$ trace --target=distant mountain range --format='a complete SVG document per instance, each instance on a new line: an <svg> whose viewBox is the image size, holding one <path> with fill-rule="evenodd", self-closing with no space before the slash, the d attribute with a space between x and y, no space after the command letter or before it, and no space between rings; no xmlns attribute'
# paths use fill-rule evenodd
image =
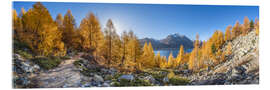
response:
<svg viewBox="0 0 270 90"><path fill-rule="evenodd" d="M140 44L143 46L145 42L151 42L152 45L154 49L165 49L180 48L180 45L183 45L185 49L192 49L193 47L193 41L184 35L180 35L177 33L175 34L171 34L166 37L166 38L159 40L158 40L151 38L146 38L140 39Z"/></svg>

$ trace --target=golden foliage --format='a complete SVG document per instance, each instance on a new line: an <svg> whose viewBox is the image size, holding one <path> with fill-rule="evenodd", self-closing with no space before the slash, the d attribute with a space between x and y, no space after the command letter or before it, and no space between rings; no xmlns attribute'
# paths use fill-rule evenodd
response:
<svg viewBox="0 0 270 90"><path fill-rule="evenodd" d="M247 16L246 18L245 16L244 21L244 22L241 29L242 29L241 32L242 30L242 35L246 35L248 32L250 28L250 21Z"/></svg>
<svg viewBox="0 0 270 90"><path fill-rule="evenodd" d="M259 35L259 21L256 17L255 21L255 25L253 26L255 26L256 34Z"/></svg>
<svg viewBox="0 0 270 90"><path fill-rule="evenodd" d="M176 62L177 66L181 63L182 63L184 55L184 48L182 44L180 47L180 49L176 59L177 61Z"/></svg>
<svg viewBox="0 0 270 90"><path fill-rule="evenodd" d="M141 59L145 62L142 62L144 66L148 68L152 68L152 67L156 66L155 63L154 56L155 56L152 46L151 42L149 42L148 46L147 43L145 45L143 51L143 53Z"/></svg>
<svg viewBox="0 0 270 90"><path fill-rule="evenodd" d="M231 30L232 26L229 25L226 29L225 34L224 40L226 41L231 40Z"/></svg>
<svg viewBox="0 0 270 90"><path fill-rule="evenodd" d="M89 51L93 53L93 52L97 55L98 52L100 52L99 48L100 48L103 42L103 33L102 33L100 25L98 19L93 15L95 14L91 13L83 19L80 25L79 34L81 39L81 43L79 44L83 52L84 51Z"/></svg>
<svg viewBox="0 0 270 90"><path fill-rule="evenodd" d="M22 42L26 43L35 54L40 55L46 56L50 55L61 56L65 55L65 50L63 42L61 40L61 32L59 32L59 31L51 16L50 15L48 10L40 3L37 3L33 5L33 8L26 12L22 15L21 19L23 23L22 22L23 31L19 32L18 31L20 38L21 42Z"/></svg>

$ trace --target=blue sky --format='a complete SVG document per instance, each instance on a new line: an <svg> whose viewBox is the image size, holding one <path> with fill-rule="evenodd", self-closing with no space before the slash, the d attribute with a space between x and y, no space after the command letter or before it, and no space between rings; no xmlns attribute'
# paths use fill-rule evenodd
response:
<svg viewBox="0 0 270 90"><path fill-rule="evenodd" d="M133 30L139 38L149 37L157 39L161 39L165 37L170 34L177 33L184 35L194 40L197 32L200 36L200 40L207 40L212 34L216 30L220 30L225 31L225 28L229 25L234 25L237 20L241 23L243 22L244 16L248 16L250 20L254 20L256 17L259 18L259 6L235 6L197 5L193 5L169 4L171 5L165 4L120 4L98 3L74 3L52 2L41 2L47 8L54 19L59 12L63 15L70 9L76 21L78 27L81 21L89 12L93 12L97 16L100 22L103 29L108 19L111 18L113 21L119 34L124 30ZM19 13L22 7L27 11L36 2L13 2L13 8Z"/></svg>

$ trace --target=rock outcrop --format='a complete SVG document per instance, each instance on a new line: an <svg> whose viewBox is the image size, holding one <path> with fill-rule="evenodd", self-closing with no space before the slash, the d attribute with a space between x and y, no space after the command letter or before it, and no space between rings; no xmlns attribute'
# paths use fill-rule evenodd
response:
<svg viewBox="0 0 270 90"><path fill-rule="evenodd" d="M21 88L30 87L34 86L35 82L32 81L32 77L33 77L40 72L40 67L32 62L23 58L23 57L18 54L14 54L13 59L13 83L14 81L13 87Z"/></svg>

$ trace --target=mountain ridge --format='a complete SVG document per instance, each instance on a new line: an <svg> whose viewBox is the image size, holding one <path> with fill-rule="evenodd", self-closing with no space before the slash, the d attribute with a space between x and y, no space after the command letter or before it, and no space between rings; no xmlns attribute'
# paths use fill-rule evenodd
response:
<svg viewBox="0 0 270 90"><path fill-rule="evenodd" d="M193 41L191 39L184 35L180 35L179 33L173 33L175 34L170 34L164 38L159 40L152 38L147 37L142 39L139 39L141 45L143 46L145 42L149 43L150 41L154 49L167 49L180 48L180 45L183 45L185 49L192 49L193 47Z"/></svg>

